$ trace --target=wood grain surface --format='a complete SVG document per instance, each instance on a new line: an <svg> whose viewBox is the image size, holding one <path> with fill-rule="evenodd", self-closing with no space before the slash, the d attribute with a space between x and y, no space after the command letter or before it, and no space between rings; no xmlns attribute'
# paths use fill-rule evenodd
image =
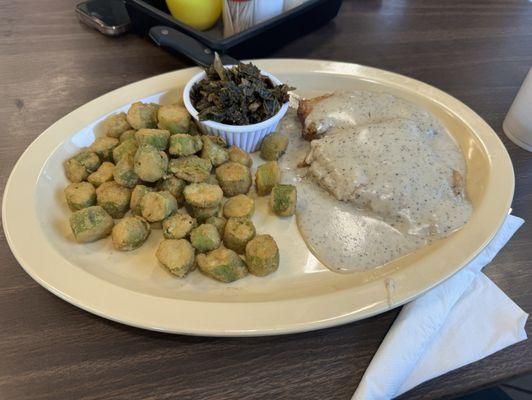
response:
<svg viewBox="0 0 532 400"><path fill-rule="evenodd" d="M197 338L149 332L120 325L86 313L52 295L26 275L9 250L3 231L0 243L0 399L281 399L349 399L367 366L397 314L397 309L370 319L327 330L280 337L237 339ZM532 3L525 0L453 1L390 1L346 0L335 21L277 51L272 57L297 57L347 61L383 68L425 81L459 98L481 115L500 135L512 158L517 176L513 213L529 220L485 271L524 310L532 312L532 155L512 144L502 133L501 123L532 62ZM0 0L0 183L1 191L15 162L30 142L57 119L97 96L134 81L190 65L186 60L177 58L132 34L116 39L107 38L79 24L74 16L74 0ZM532 369L532 341L525 341L487 358L422 385L401 397L405 399L447 398ZM532 322L525 329L532 335Z"/></svg>

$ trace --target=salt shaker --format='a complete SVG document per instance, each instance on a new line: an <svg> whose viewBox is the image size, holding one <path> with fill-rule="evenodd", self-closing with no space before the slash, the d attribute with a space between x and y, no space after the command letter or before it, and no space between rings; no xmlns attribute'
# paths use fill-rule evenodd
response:
<svg viewBox="0 0 532 400"><path fill-rule="evenodd" d="M517 145L529 151L532 151L532 67L528 73L513 102L503 123L503 130L508 138Z"/></svg>

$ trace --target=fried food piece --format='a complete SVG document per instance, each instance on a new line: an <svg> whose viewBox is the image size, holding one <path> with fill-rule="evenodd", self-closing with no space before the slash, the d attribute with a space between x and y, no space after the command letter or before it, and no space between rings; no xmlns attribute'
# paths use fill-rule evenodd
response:
<svg viewBox="0 0 532 400"><path fill-rule="evenodd" d="M170 239L181 239L186 237L197 225L196 219L190 216L189 214L177 212L163 220L162 226L163 230L163 234L165 238Z"/></svg>
<svg viewBox="0 0 532 400"><path fill-rule="evenodd" d="M280 260L278 247L272 236L265 234L261 235L258 235L247 243L245 252L246 256L246 262L249 272L257 276L265 276L274 272L278 269Z"/></svg>
<svg viewBox="0 0 532 400"><path fill-rule="evenodd" d="M210 208L218 206L221 202L223 198L223 193L221 188L217 185L213 185L205 183L193 183L185 187L183 194L186 202L191 205L195 207L204 208Z"/></svg>
<svg viewBox="0 0 532 400"><path fill-rule="evenodd" d="M155 182L157 181L166 175L168 168L168 157L165 152L159 150L151 145L145 144L140 146L135 154L134 161L134 170L140 179L147 182Z"/></svg>
<svg viewBox="0 0 532 400"><path fill-rule="evenodd" d="M190 213L199 223L203 223L204 222L209 218L214 216L218 216L220 212L220 206L218 206L207 208L197 207L189 205L188 204L188 209Z"/></svg>
<svg viewBox="0 0 532 400"><path fill-rule="evenodd" d="M91 144L90 149L98 155L101 160L108 161L112 161L112 153L115 147L119 146L119 140L115 138L111 137L100 137L95 139L95 141Z"/></svg>
<svg viewBox="0 0 532 400"><path fill-rule="evenodd" d="M156 252L156 256L160 263L170 271L174 275L180 278L184 277L193 269L194 263L194 249L188 241L183 239L178 240L172 239L166 239L161 242Z"/></svg>
<svg viewBox="0 0 532 400"><path fill-rule="evenodd" d="M130 139L137 139L135 138L136 130L134 129L129 129L121 134L119 138L119 142L122 143Z"/></svg>
<svg viewBox="0 0 532 400"><path fill-rule="evenodd" d="M153 103L147 104L140 102L136 102L132 104L127 113L127 121L134 129L151 128L157 128L157 114L159 106Z"/></svg>
<svg viewBox="0 0 532 400"><path fill-rule="evenodd" d="M96 153L89 150L84 150L67 160L64 164L65 173L67 177L71 182L76 183L86 180L90 174L98 169L101 164L101 160Z"/></svg>
<svg viewBox="0 0 532 400"><path fill-rule="evenodd" d="M121 143L113 149L113 159L116 165L121 159L121 158L127 155L134 156L138 148L138 144L136 139L132 138L125 141Z"/></svg>
<svg viewBox="0 0 532 400"><path fill-rule="evenodd" d="M242 254L245 252L246 244L255 237L256 231L254 226L251 220L247 218L229 218L224 229L223 242L226 247L237 252L237 253Z"/></svg>
<svg viewBox="0 0 532 400"><path fill-rule="evenodd" d="M210 161L194 156L185 157L171 160L169 165L169 169L175 176L188 182L195 183L203 182L209 177L212 167Z"/></svg>
<svg viewBox="0 0 532 400"><path fill-rule="evenodd" d="M193 229L190 234L190 240L192 245L195 249L201 253L204 253L218 248L221 244L221 240L220 235L218 231L214 225L208 224L203 224Z"/></svg>
<svg viewBox="0 0 532 400"><path fill-rule="evenodd" d="M111 235L113 244L116 249L122 251L130 251L139 248L147 239L151 231L149 223L141 217L137 216L133 216L129 217L125 217L113 227Z"/></svg>
<svg viewBox="0 0 532 400"><path fill-rule="evenodd" d="M274 132L263 139L260 149L260 157L267 161L277 161L286 151L288 145L289 139L286 135L276 132Z"/></svg>
<svg viewBox="0 0 532 400"><path fill-rule="evenodd" d="M131 197L131 190L122 186L116 182L112 181L101 184L96 190L97 200L97 204L103 208L110 216L116 219L122 218L125 214L128 211Z"/></svg>
<svg viewBox="0 0 532 400"><path fill-rule="evenodd" d="M183 191L187 183L183 180L175 177L175 176L170 175L165 177L158 181L156 186L157 190L162 191L167 191L171 193L175 197L178 202L180 202L184 199L183 195Z"/></svg>
<svg viewBox="0 0 532 400"><path fill-rule="evenodd" d="M310 99L301 99L298 106L297 115L303 127L302 135L306 140L310 141L318 138L318 134L317 129L315 123L306 124L306 119L313 109L316 104L329 97L333 95L332 92L331 94L327 94Z"/></svg>
<svg viewBox="0 0 532 400"><path fill-rule="evenodd" d="M226 218L239 217L243 217L250 218L253 214L255 210L255 201L247 195L241 194L231 198L227 200L223 207L223 213Z"/></svg>
<svg viewBox="0 0 532 400"><path fill-rule="evenodd" d="M154 189L146 186L144 185L136 185L131 194L130 204L130 208L133 214L140 215L141 213L140 205L141 201L145 194L149 193L154 191Z"/></svg>
<svg viewBox="0 0 532 400"><path fill-rule="evenodd" d="M281 176L280 169L276 161L270 161L261 165L257 168L255 178L255 182L258 196L264 196L270 193L274 185L279 183Z"/></svg>
<svg viewBox="0 0 532 400"><path fill-rule="evenodd" d="M135 136L139 146L146 144L150 145L154 147L160 151L164 151L168 149L168 145L169 141L170 133L168 130L156 129L149 129L143 128L136 131Z"/></svg>
<svg viewBox="0 0 532 400"><path fill-rule="evenodd" d="M109 137L116 138L120 137L120 135L126 131L132 129L126 118L126 113L121 112L116 114L110 115L103 123L103 131L105 135Z"/></svg>
<svg viewBox="0 0 532 400"><path fill-rule="evenodd" d="M91 206L75 212L70 217L70 226L76 240L81 243L85 243L95 241L105 237L110 234L114 224L112 217L100 206Z"/></svg>
<svg viewBox="0 0 532 400"><path fill-rule="evenodd" d="M89 175L87 179L89 183L98 188L102 183L114 180L113 179L113 173L115 166L112 162L103 162L100 166L96 171Z"/></svg>
<svg viewBox="0 0 532 400"><path fill-rule="evenodd" d="M249 168L251 168L252 164L252 160L249 154L243 150L233 145L228 150L229 161L235 162L244 165Z"/></svg>
<svg viewBox="0 0 532 400"><path fill-rule="evenodd" d="M276 215L281 216L290 216L294 215L296 209L297 199L297 192L296 187L292 185L282 184L278 184L273 187L270 195L270 199L269 203L272 210Z"/></svg>
<svg viewBox="0 0 532 400"><path fill-rule="evenodd" d="M170 105L164 105L159 108L158 113L158 126L160 129L164 129L168 130L171 134L184 133L188 133L190 127L190 123L191 117L186 108L177 104Z"/></svg>
<svg viewBox="0 0 532 400"><path fill-rule="evenodd" d="M222 235L227 221L224 217L213 216L208 218L205 221L205 223L215 226L221 236Z"/></svg>
<svg viewBox="0 0 532 400"><path fill-rule="evenodd" d="M199 254L196 258L197 264L201 272L214 279L225 283L229 283L245 277L247 274L247 270L245 265L241 258L232 250L221 247L206 254Z"/></svg>
<svg viewBox="0 0 532 400"><path fill-rule="evenodd" d="M142 198L140 202L140 208L142 216L149 222L157 222L165 219L177 210L177 202L174 196L173 196L168 192L165 191L161 192L147 192Z"/></svg>
<svg viewBox="0 0 532 400"><path fill-rule="evenodd" d="M115 167L113 171L113 175L115 182L116 182L123 186L131 189L135 187L139 182L139 178L134 169L134 160L132 155L128 155L123 157L122 157Z"/></svg>
<svg viewBox="0 0 532 400"><path fill-rule="evenodd" d="M216 168L216 177L226 197L231 197L240 194L244 194L249 191L251 184L251 174L249 168L241 164L233 162L228 162Z"/></svg>
<svg viewBox="0 0 532 400"><path fill-rule="evenodd" d="M201 136L203 147L201 153L201 158L207 159L211 162L214 167L218 166L228 161L229 157L228 151L223 147L216 143L211 137L207 136Z"/></svg>
<svg viewBox="0 0 532 400"><path fill-rule="evenodd" d="M96 204L96 192L94 187L91 183L85 182L80 182L78 183L72 183L65 188L65 197L68 205L71 210L75 211L92 206Z"/></svg>
<svg viewBox="0 0 532 400"><path fill-rule="evenodd" d="M174 156L181 157L189 156L194 154L200 151L203 147L203 143L200 136L194 136L184 133L178 133L180 134L175 134L170 137L169 153Z"/></svg>

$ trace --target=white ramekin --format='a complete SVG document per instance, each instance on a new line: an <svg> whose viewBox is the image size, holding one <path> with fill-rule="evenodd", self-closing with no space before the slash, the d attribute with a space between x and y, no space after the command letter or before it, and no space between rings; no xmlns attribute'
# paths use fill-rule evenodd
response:
<svg viewBox="0 0 532 400"><path fill-rule="evenodd" d="M259 149L261 143L264 137L275 131L278 124L281 119L286 113L289 106L288 102L282 105L279 111L272 117L262 122L249 125L232 125L224 124L212 121L200 121L198 117L198 112L193 106L190 99L190 92L194 84L206 77L206 73L203 71L192 77L185 86L183 94L183 100L186 108L191 115L198 123L200 130L205 134L220 136L230 145L234 145L242 149L247 152L253 152ZM276 85L283 84L277 78L267 72L261 71L262 74L268 77Z"/></svg>

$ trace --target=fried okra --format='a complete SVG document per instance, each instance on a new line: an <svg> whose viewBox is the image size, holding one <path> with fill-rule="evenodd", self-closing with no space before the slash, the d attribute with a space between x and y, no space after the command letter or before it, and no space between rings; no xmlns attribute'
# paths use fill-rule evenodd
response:
<svg viewBox="0 0 532 400"><path fill-rule="evenodd" d="M134 157L134 170L140 179L147 182L155 182L165 176L168 168L168 158L165 152L157 150L156 148L148 144L144 144L139 147Z"/></svg>
<svg viewBox="0 0 532 400"><path fill-rule="evenodd" d="M127 113L127 121L134 129L151 128L157 128L157 118L158 106L152 103L147 104L140 102L136 102L132 104Z"/></svg>
<svg viewBox="0 0 532 400"><path fill-rule="evenodd" d="M187 208L190 213L199 223L203 223L207 219L214 216L218 216L220 211L220 206L218 206L207 208L197 207L189 205L188 206Z"/></svg>
<svg viewBox="0 0 532 400"><path fill-rule="evenodd" d="M122 143L130 139L135 139L136 141L135 133L136 135L136 131L135 129L131 129L122 133L119 138L119 142Z"/></svg>
<svg viewBox="0 0 532 400"><path fill-rule="evenodd" d="M151 192L144 194L140 202L140 208L142 216L149 222L157 222L163 220L177 210L177 202L174 196L172 196L167 190L162 192Z"/></svg>
<svg viewBox="0 0 532 400"><path fill-rule="evenodd" d="M110 234L114 224L112 217L100 206L91 206L75 212L70 217L70 225L76 241L83 243L91 242L105 237Z"/></svg>
<svg viewBox="0 0 532 400"><path fill-rule="evenodd" d="M186 185L185 181L181 179L175 177L175 176L170 175L165 177L158 181L156 186L157 190L170 192L176 199L179 202L183 200L183 191Z"/></svg>
<svg viewBox="0 0 532 400"><path fill-rule="evenodd" d="M259 166L256 171L255 182L258 196L264 196L270 193L274 185L279 183L281 175L279 166L276 161L269 161Z"/></svg>
<svg viewBox="0 0 532 400"><path fill-rule="evenodd" d="M212 168L211 164L208 160L202 159L196 156L190 156L177 159L172 159L169 165L169 169L175 176L188 182L197 183L205 181L209 176Z"/></svg>
<svg viewBox="0 0 532 400"><path fill-rule="evenodd" d="M228 150L229 161L235 162L244 165L249 168L251 168L252 164L252 160L249 154L243 150L238 147L233 145Z"/></svg>
<svg viewBox="0 0 532 400"><path fill-rule="evenodd" d="M76 183L86 180L89 175L90 174L98 169L101 164L101 161L97 154L89 150L85 150L67 160L64 165L65 171L67 177L71 182Z"/></svg>
<svg viewBox="0 0 532 400"><path fill-rule="evenodd" d="M227 148L227 142L221 136L213 135L204 135L204 137L209 139L214 143L223 148Z"/></svg>
<svg viewBox="0 0 532 400"><path fill-rule="evenodd" d="M231 197L240 194L244 194L248 192L251 185L251 174L249 169L245 166L241 164L233 162L228 162L216 168L216 177L226 197Z"/></svg>
<svg viewBox="0 0 532 400"><path fill-rule="evenodd" d="M239 217L244 217L249 218L253 215L255 208L255 201L247 195L241 194L231 198L227 200L223 207L223 213L226 218Z"/></svg>
<svg viewBox="0 0 532 400"><path fill-rule="evenodd" d="M114 148L118 146L119 140L115 138L111 137L100 137L95 139L95 141L91 144L90 149L94 152L99 156L101 160L107 161L111 161L113 159L112 154Z"/></svg>
<svg viewBox="0 0 532 400"><path fill-rule="evenodd" d="M134 163L132 155L128 155L121 158L114 168L113 173L114 180L121 185L129 188L133 188L139 183L139 179L138 175L134 172Z"/></svg>
<svg viewBox="0 0 532 400"><path fill-rule="evenodd" d="M102 183L96 190L97 200L97 204L103 208L110 216L116 219L122 218L129 209L131 194L131 190L113 181Z"/></svg>
<svg viewBox="0 0 532 400"><path fill-rule="evenodd" d="M229 157L228 151L223 147L213 141L212 137L206 136L200 136L203 143L201 154L201 158L207 159L211 162L214 167L218 166L228 161Z"/></svg>
<svg viewBox="0 0 532 400"><path fill-rule="evenodd" d="M146 186L144 185L136 185L131 194L130 204L130 208L133 214L140 215L141 213L140 205L141 201L145 194L149 193L154 191L154 189Z"/></svg>
<svg viewBox="0 0 532 400"><path fill-rule="evenodd" d="M208 252L217 248L221 246L221 240L220 235L218 231L214 225L208 224L203 224L193 229L190 234L190 241L193 247L202 253Z"/></svg>
<svg viewBox="0 0 532 400"><path fill-rule="evenodd" d="M276 215L281 216L293 216L296 210L297 198L297 194L296 187L292 185L282 184L278 184L273 187L271 192L269 201L271 209Z"/></svg>
<svg viewBox="0 0 532 400"><path fill-rule="evenodd" d="M265 160L270 161L275 161L279 159L285 152L287 148L289 139L286 135L276 132L274 132L263 139L260 149L260 157Z"/></svg>
<svg viewBox="0 0 532 400"><path fill-rule="evenodd" d="M120 112L121 113L114 114L108 117L103 123L103 131L106 136L114 138L118 138L124 132L131 129L131 127L127 120L126 113Z"/></svg>
<svg viewBox="0 0 532 400"><path fill-rule="evenodd" d="M154 147L160 151L164 151L168 149L168 144L170 135L170 131L159 129L150 129L144 128L139 130L135 133L135 137L139 145L147 144Z"/></svg>
<svg viewBox="0 0 532 400"><path fill-rule="evenodd" d="M221 189L218 185L213 185L205 183L192 183L185 187L183 192L185 200L189 204L195 207L204 208L210 208L218 206L221 202L223 198L223 193Z"/></svg>
<svg viewBox="0 0 532 400"><path fill-rule="evenodd" d="M160 263L170 271L173 274L181 278L185 277L193 268L195 252L193 247L187 240L183 239L178 240L172 239L166 239L161 242L156 252L156 256Z"/></svg>
<svg viewBox="0 0 532 400"><path fill-rule="evenodd" d="M113 180L113 173L115 166L112 162L103 162L98 170L89 175L87 179L89 183L90 183L96 187L99 187L102 183L107 182Z"/></svg>
<svg viewBox="0 0 532 400"><path fill-rule="evenodd" d="M75 211L92 206L96 204L96 192L94 187L91 183L85 182L80 182L78 183L72 183L65 188L65 197L68 205L71 210Z"/></svg>
<svg viewBox="0 0 532 400"><path fill-rule="evenodd" d="M169 141L169 153L174 156L181 157L189 156L194 154L200 151L203 147L203 143L200 136L193 136L183 133L171 135Z"/></svg>
<svg viewBox="0 0 532 400"><path fill-rule="evenodd" d="M138 148L138 144L136 139L132 138L125 141L121 143L113 149L113 159L115 164L119 162L121 158L127 155L131 155L134 156Z"/></svg>
<svg viewBox="0 0 532 400"><path fill-rule="evenodd" d="M214 225L218 231L220 235L223 235L224 229L227 221L225 218L216 216L212 216L212 217L207 218L204 223Z"/></svg>
<svg viewBox="0 0 532 400"><path fill-rule="evenodd" d="M132 216L130 217L125 217L113 227L111 235L113 244L116 249L123 251L128 251L133 250L141 246L147 239L151 231L149 223L141 217L137 216Z"/></svg>
<svg viewBox="0 0 532 400"><path fill-rule="evenodd" d="M191 118L186 108L177 104L170 105L164 105L159 108L158 113L158 128L168 130L172 134L183 133L187 133L190 128L190 122Z"/></svg>
<svg viewBox="0 0 532 400"><path fill-rule="evenodd" d="M246 244L255 237L256 231L254 226L251 220L247 218L229 218L224 229L223 242L226 247L237 252L237 253L242 254L245 252Z"/></svg>
<svg viewBox="0 0 532 400"><path fill-rule="evenodd" d="M279 250L277 245L272 236L265 234L258 235L247 243L245 251L246 261L247 267L250 273L257 276L265 276L274 272L279 268Z"/></svg>
<svg viewBox="0 0 532 400"><path fill-rule="evenodd" d="M245 277L247 274L247 269L242 259L232 250L221 247L206 254L198 254L196 258L197 265L202 273L214 279L225 283L229 283Z"/></svg>
<svg viewBox="0 0 532 400"><path fill-rule="evenodd" d="M162 223L163 234L165 238L170 239L181 239L186 237L197 225L196 219L185 213L177 212L164 219Z"/></svg>

